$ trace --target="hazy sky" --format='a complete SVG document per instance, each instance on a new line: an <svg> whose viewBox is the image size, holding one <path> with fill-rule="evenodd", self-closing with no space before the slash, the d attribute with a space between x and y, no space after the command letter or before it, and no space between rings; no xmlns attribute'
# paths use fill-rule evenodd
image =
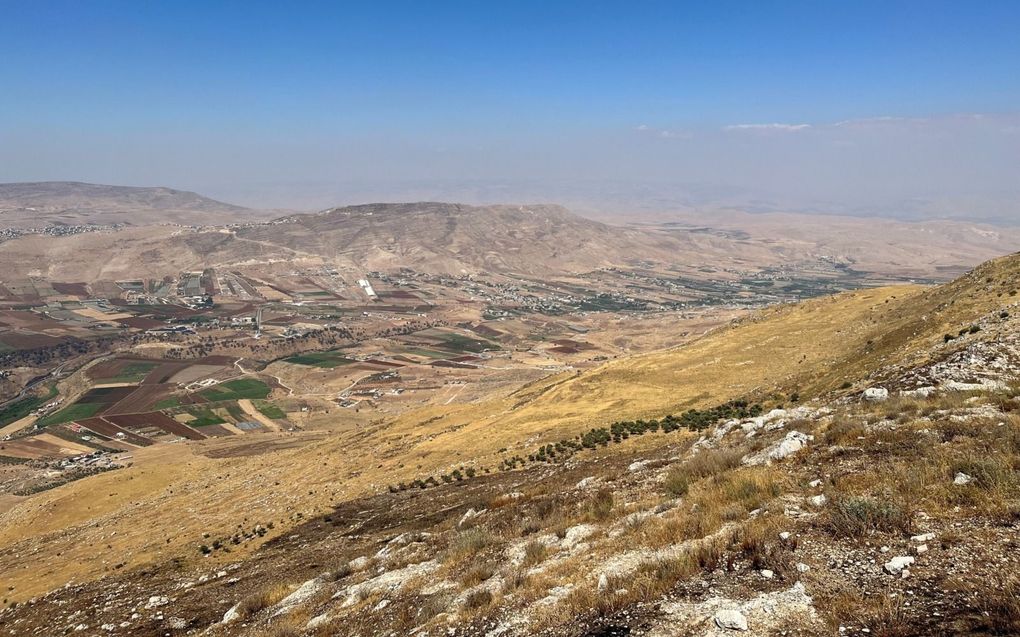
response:
<svg viewBox="0 0 1020 637"><path fill-rule="evenodd" d="M436 194L511 198L590 197L626 207L628 195L643 205L716 201L807 209L1020 218L1020 2L676 2L256 2L0 1L0 181L72 180L185 188L249 205L314 207L371 197Z"/></svg>

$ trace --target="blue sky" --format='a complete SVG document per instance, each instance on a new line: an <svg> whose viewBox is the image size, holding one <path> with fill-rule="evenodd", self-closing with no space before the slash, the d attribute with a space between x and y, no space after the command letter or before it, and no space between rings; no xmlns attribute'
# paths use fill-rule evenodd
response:
<svg viewBox="0 0 1020 637"><path fill-rule="evenodd" d="M1020 2L360 2L61 2L0 2L0 180L69 179L169 185L256 194L262 184L368 182L475 179L649 179L759 188L738 169L726 184L726 163L746 154L732 134L809 132L809 128L735 128L742 125L810 125L816 132L848 120L955 121L949 134L986 144L994 162L1008 159L1014 117L1020 108ZM971 113L995 117L1002 141L989 130L960 132L957 118ZM697 172L689 169L695 154L711 157L718 170ZM674 150L647 149L649 131L659 140L673 139ZM802 140L781 148L779 155L795 153Z"/></svg>

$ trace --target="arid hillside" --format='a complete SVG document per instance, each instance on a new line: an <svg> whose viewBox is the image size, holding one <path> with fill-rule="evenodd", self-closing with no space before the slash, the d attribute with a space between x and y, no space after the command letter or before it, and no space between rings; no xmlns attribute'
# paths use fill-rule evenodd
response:
<svg viewBox="0 0 1020 637"><path fill-rule="evenodd" d="M238 206L221 202L190 192L158 187L129 187L70 182L0 183L0 227L28 227L123 224L136 226L166 223L214 225L257 219L260 213Z"/></svg>
<svg viewBox="0 0 1020 637"><path fill-rule="evenodd" d="M238 230L238 237L281 245L295 250L355 264L365 269L390 271L405 266L425 271L458 274L480 270L529 274L556 272L585 271L629 263L642 259L663 261L676 254L685 245L694 249L694 243L682 238L657 237L640 231L622 229L586 219L555 205L507 206L476 206L426 202L406 204L373 204L333 209L317 214L286 217L273 223Z"/></svg>
<svg viewBox="0 0 1020 637"><path fill-rule="evenodd" d="M809 419L813 437L840 424L818 410L852 408L847 418L869 420L855 406L868 388L880 387L882 400L901 389L920 399L947 393L1006 391L1018 361L1016 318L1020 277L1020 258L1014 255L991 262L949 284L937 287L896 287L857 292L771 309L672 350L613 361L587 372L554 375L505 396L462 405L433 406L365 427L337 428L331 435L267 434L260 444L207 441L139 450L130 468L108 472L11 503L0 521L0 568L9 575L9 599L21 601L72 581L85 583L102 576L125 577L173 565L174 572L202 572L242 561L241 568L258 570L262 542L272 539L274 548L309 519L331 520L334 507L418 481L426 491L455 473L468 484L472 476L519 474L522 484L587 454L645 454L669 467L698 436L690 433L729 418L754 418L742 408L717 408L739 399L766 409L804 405L803 416L773 417L787 423ZM628 488L624 513L646 497L656 500L659 487L640 481ZM235 544L222 540L253 524L265 531ZM218 538L229 551L216 550L207 558L196 547ZM664 418L672 414L682 426L671 435L662 433ZM413 514L420 520L437 520L426 503ZM505 485L485 497L504 497L515 489ZM582 444L588 431L596 436L593 451ZM287 559L306 561L297 545ZM756 441L743 455L755 454L764 448ZM656 420L654 431L633 422ZM591 467L597 479L615 480ZM772 476L784 485L794 478ZM763 506L774 496L753 500ZM327 533L330 543L345 541Z"/></svg>

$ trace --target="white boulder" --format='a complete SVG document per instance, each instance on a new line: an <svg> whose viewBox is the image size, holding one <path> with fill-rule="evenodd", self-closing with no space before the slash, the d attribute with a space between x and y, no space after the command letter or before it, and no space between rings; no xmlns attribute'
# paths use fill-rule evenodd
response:
<svg viewBox="0 0 1020 637"><path fill-rule="evenodd" d="M915 559L913 556L898 556L885 563L884 569L888 574L893 575L899 574L909 566L914 563Z"/></svg>
<svg viewBox="0 0 1020 637"><path fill-rule="evenodd" d="M742 631L748 631L748 625L747 620L743 613L736 609L722 609L715 614L714 619L717 626L724 629Z"/></svg>
<svg viewBox="0 0 1020 637"><path fill-rule="evenodd" d="M863 398L868 401L875 402L880 402L885 401L889 398L889 393L887 389L879 387L866 388L863 394Z"/></svg>

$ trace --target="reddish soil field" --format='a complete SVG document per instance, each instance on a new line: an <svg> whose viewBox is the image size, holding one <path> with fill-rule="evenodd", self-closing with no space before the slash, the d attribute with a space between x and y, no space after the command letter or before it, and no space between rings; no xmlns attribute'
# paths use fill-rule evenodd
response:
<svg viewBox="0 0 1020 637"><path fill-rule="evenodd" d="M17 332L5 332L0 334L0 342L14 349L31 349L55 345L65 339L41 334L29 334Z"/></svg>
<svg viewBox="0 0 1020 637"><path fill-rule="evenodd" d="M122 428L100 417L95 417L79 421L75 423L97 434L115 440L120 440L138 446L148 446L154 443L153 441ZM118 438L116 434L123 434L123 438Z"/></svg>
<svg viewBox="0 0 1020 637"><path fill-rule="evenodd" d="M107 409L104 413L109 414L127 414L144 412L161 399L170 395L175 388L173 384L143 384L130 394Z"/></svg>
<svg viewBox="0 0 1020 637"><path fill-rule="evenodd" d="M206 436L191 428L159 412L151 412L138 414L125 414L106 417L106 419L121 427L129 429L139 429L147 427L155 427L171 434L192 440L200 440L205 438Z"/></svg>
<svg viewBox="0 0 1020 637"><path fill-rule="evenodd" d="M418 301L422 299L416 295L408 291L397 290L393 291L378 292L380 298L401 299Z"/></svg>
<svg viewBox="0 0 1020 637"><path fill-rule="evenodd" d="M477 366L468 364L460 363L448 360L441 360L430 363L432 367L441 367L461 369L477 369Z"/></svg>
<svg viewBox="0 0 1020 637"><path fill-rule="evenodd" d="M572 348L581 351L593 349L597 348L589 343L580 342L569 339L559 339L552 342L563 347Z"/></svg>
<svg viewBox="0 0 1020 637"><path fill-rule="evenodd" d="M38 314L31 312L19 310L5 310L0 312L0 321L13 327L36 330L53 329L60 329L67 328L65 324L59 321L44 317Z"/></svg>
<svg viewBox="0 0 1020 637"><path fill-rule="evenodd" d="M192 362L163 362L156 368L152 370L142 382L142 384L159 384L166 383L170 378L183 369L189 366Z"/></svg>
<svg viewBox="0 0 1020 637"><path fill-rule="evenodd" d="M135 391L136 386L125 386L121 387L116 387L94 388L88 391L76 402L79 403L101 403L106 405L106 409L126 398Z"/></svg>
<svg viewBox="0 0 1020 637"><path fill-rule="evenodd" d="M4 456L29 459L62 457L66 455L61 453L61 448L59 445L32 437L27 437L22 439L0 442L0 456Z"/></svg>
<svg viewBox="0 0 1020 637"><path fill-rule="evenodd" d="M125 356L116 358L99 363L89 369L89 376L94 379L101 380L118 377L123 374L124 371L130 364L138 362L159 362L161 361L137 357L129 357Z"/></svg>
<svg viewBox="0 0 1020 637"><path fill-rule="evenodd" d="M503 333L484 325L477 325L468 327L469 330L484 337L495 338L503 336Z"/></svg>
<svg viewBox="0 0 1020 637"><path fill-rule="evenodd" d="M77 282L69 283L53 282L51 285L55 291L62 294L71 295L82 297L86 297L89 295L86 282Z"/></svg>
<svg viewBox="0 0 1020 637"><path fill-rule="evenodd" d="M132 318L118 319L115 322L130 328L141 329L151 329L165 326L165 323L161 321L149 318L141 317L130 317Z"/></svg>
<svg viewBox="0 0 1020 637"><path fill-rule="evenodd" d="M219 425L211 425L200 428L201 433L210 437L221 437L234 435L235 434Z"/></svg>

